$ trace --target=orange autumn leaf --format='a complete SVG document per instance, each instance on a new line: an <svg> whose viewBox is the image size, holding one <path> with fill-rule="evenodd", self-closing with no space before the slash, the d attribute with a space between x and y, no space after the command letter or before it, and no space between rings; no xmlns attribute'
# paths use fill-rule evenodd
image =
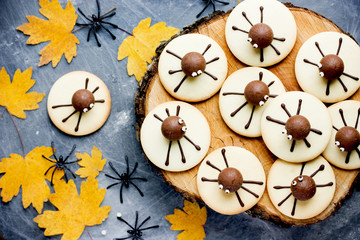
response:
<svg viewBox="0 0 360 240"><path fill-rule="evenodd" d="M10 154L10 158L3 158L0 163L0 173L5 173L0 180L1 197L3 202L8 202L12 200L12 198L18 194L21 186L22 188L22 197L23 207L27 208L31 203L38 213L41 213L44 201L48 199L50 195L50 189L45 179L49 179L44 174L49 167L54 164L44 159L42 156L49 158L53 153L51 148L43 146L41 147L37 147L27 154L25 158L17 154ZM54 178L59 179L62 173L57 171Z"/></svg>
<svg viewBox="0 0 360 240"><path fill-rule="evenodd" d="M145 73L147 69L147 63L151 63L152 59L151 58L155 55L155 51L158 45L163 41L167 40L179 31L178 29L171 27L166 27L165 22L161 22L154 25L150 27L151 22L151 18L147 18L139 22L138 26L134 28L133 35L126 38L119 47L118 52L118 61L128 57L127 70L129 75L135 75L135 78L139 81Z"/></svg>
<svg viewBox="0 0 360 240"><path fill-rule="evenodd" d="M104 198L106 190L104 189L98 189L98 181L93 178L88 178L86 182L84 180L81 184L80 196L77 191L76 186L72 179L67 183L64 181L60 181L56 182L54 187L55 193L50 195L49 200L59 211L44 211L44 213L34 218L34 220L40 228L45 228L44 236L49 236L63 234L61 240L74 240L79 238L83 232L85 227L101 224L108 216L111 207L109 206L99 207Z"/></svg>
<svg viewBox="0 0 360 240"><path fill-rule="evenodd" d="M90 157L88 153L80 154L82 153L75 153L75 154L78 159L82 159L77 163L83 168L81 168L75 173L78 175L82 178L92 177L93 178L97 177L99 173L99 171L102 171L104 166L106 162L106 159L102 159L102 152L95 146L94 146L91 152L91 156Z"/></svg>
<svg viewBox="0 0 360 240"><path fill-rule="evenodd" d="M9 113L19 118L25 119L26 117L25 110L34 110L39 108L37 103L41 102L45 94L41 93L33 92L27 93L33 86L36 81L31 79L32 73L32 69L31 67L26 70L22 72L18 69L16 70L12 81L11 82L10 77L6 71L7 70L3 67L0 72L0 105L6 107Z"/></svg>
<svg viewBox="0 0 360 240"><path fill-rule="evenodd" d="M34 45L43 42L51 41L51 42L40 51L41 58L40 56L39 66L45 65L52 61L52 66L56 67L62 57L63 53L69 64L76 55L76 45L80 42L72 32L77 19L77 16L75 10L70 1L67 4L65 9L62 8L58 0L39 0L40 9L39 12L49 20L45 20L34 16L27 16L28 23L21 25L16 29L21 31L26 35L30 35L30 36L26 43Z"/></svg>
<svg viewBox="0 0 360 240"><path fill-rule="evenodd" d="M205 207L200 208L200 206L196 203L192 203L186 200L184 202L184 206L183 210L175 209L173 215L168 215L164 217L172 224L170 230L182 230L184 231L177 235L177 240L201 240L206 237L205 232L203 227L207 219L207 211Z"/></svg>

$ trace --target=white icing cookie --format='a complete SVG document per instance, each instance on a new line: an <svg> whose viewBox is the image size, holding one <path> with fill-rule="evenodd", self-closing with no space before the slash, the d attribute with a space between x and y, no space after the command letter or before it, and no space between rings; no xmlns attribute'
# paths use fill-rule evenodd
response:
<svg viewBox="0 0 360 240"><path fill-rule="evenodd" d="M263 194L265 187L266 177L262 165L255 155L245 149L238 147L224 147L214 151L205 158L201 164L197 176L197 184L200 195L203 201L212 209L222 214L231 215L246 211L255 205L259 201Z"/></svg>
<svg viewBox="0 0 360 240"><path fill-rule="evenodd" d="M303 162L313 159L322 153L326 147L330 139L332 126L330 115L325 105L317 98L307 93L296 91L292 91L283 94L272 100L264 111L261 120L261 131L264 142L271 152L281 159L291 162Z"/></svg>
<svg viewBox="0 0 360 240"><path fill-rule="evenodd" d="M248 65L255 66L259 66L263 67L273 65L279 62L289 54L295 44L297 32L296 23L292 14L286 6L275 0L245 0L233 9L227 20L225 30L226 41L231 51L239 60Z"/></svg>
<svg viewBox="0 0 360 240"><path fill-rule="evenodd" d="M230 75L224 83L220 92L219 103L220 111L223 119L230 128L237 133L249 137L257 137L261 136L260 122L262 114L269 102L271 102L274 97L285 92L285 89L281 81L270 71L262 68L252 67L247 67L239 70Z"/></svg>
<svg viewBox="0 0 360 240"><path fill-rule="evenodd" d="M221 87L227 75L227 60L225 54L220 46L214 40L207 36L199 34L185 34L173 39L165 48L160 56L158 67L158 71L161 82L168 93L174 97L181 100L191 102L196 102L206 100L215 94Z"/></svg>
<svg viewBox="0 0 360 240"><path fill-rule="evenodd" d="M358 44L347 35L336 32L323 32L313 36L303 44L298 53L295 63L295 71L297 80L301 88L305 91L317 97L324 102L331 103L340 101L346 99L356 92L360 85L359 76L360 78L360 48Z"/></svg>
<svg viewBox="0 0 360 240"><path fill-rule="evenodd" d="M347 100L333 105L328 108L332 119L333 125L332 135L329 143L327 147L323 153L324 157L331 163L336 166L343 169L355 169L360 168L360 152L359 148L360 138L359 132L360 128L359 123L360 105L360 101Z"/></svg>
<svg viewBox="0 0 360 240"><path fill-rule="evenodd" d="M171 101L159 105L150 112L148 114L144 120L140 132L140 138L142 147L146 155L151 162L158 167L165 170L177 172L187 170L197 165L205 156L210 145L210 129L206 119L198 109L187 103L176 101Z"/></svg>
<svg viewBox="0 0 360 240"><path fill-rule="evenodd" d="M306 219L311 218L319 214L327 208L333 199L336 183L335 175L331 166L323 157L320 156L313 160L305 163L290 163L279 159L275 161L270 170L267 181L267 189L271 201L276 208L283 214L289 217L297 219Z"/></svg>
<svg viewBox="0 0 360 240"><path fill-rule="evenodd" d="M64 75L57 80L52 87L48 95L47 108L49 116L54 125L62 131L68 134L76 136L83 136L94 132L100 128L106 121L110 113L111 105L111 98L108 88L102 80L93 74L83 71L75 71Z"/></svg>

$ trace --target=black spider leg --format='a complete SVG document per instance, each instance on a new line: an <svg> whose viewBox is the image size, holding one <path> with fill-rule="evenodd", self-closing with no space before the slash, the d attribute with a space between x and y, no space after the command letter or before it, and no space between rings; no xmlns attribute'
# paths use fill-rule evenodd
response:
<svg viewBox="0 0 360 240"><path fill-rule="evenodd" d="M96 30L94 24L95 24L93 19L88 18L82 11L79 7L78 10L83 17L90 22L88 23L84 23L86 24L80 23L76 23L77 26L89 26L89 29L87 37L87 40L89 43L90 37L91 32L93 32L93 34L97 43L98 47L101 47L101 45L97 37Z"/></svg>
<svg viewBox="0 0 360 240"><path fill-rule="evenodd" d="M220 172L223 171L221 170L210 162L208 159L206 162L207 165ZM204 181L211 182L218 182L218 179L209 179L205 177L202 177L201 179L204 183Z"/></svg>
<svg viewBox="0 0 360 240"><path fill-rule="evenodd" d="M343 75L344 75L356 81L360 80L358 79L360 78L351 75L344 72L343 71ZM340 55L339 54L342 44L342 40L343 40L340 36L339 41L339 43L336 55ZM339 80L343 87L346 93L347 89L345 90L346 87L345 87L340 78L337 80Z"/></svg>
<svg viewBox="0 0 360 240"><path fill-rule="evenodd" d="M103 103L106 101L103 99L98 99L100 100L95 100L95 103ZM93 95L99 88L99 86L97 86L92 92Z"/></svg>
<svg viewBox="0 0 360 240"><path fill-rule="evenodd" d="M178 85L175 87L174 92L177 92L186 79L187 77L186 73ZM178 55L169 50L166 50L166 52L181 60L183 60L181 59L183 58ZM178 72L182 72L182 69L178 70L169 70L169 72L168 72L170 75Z"/></svg>
<svg viewBox="0 0 360 240"><path fill-rule="evenodd" d="M196 15L196 18L200 17L201 15L209 6L211 4L213 8L213 12L214 11L216 10L215 6L215 2L218 2L224 5L228 5L230 3L218 0L204 0L202 1L206 2L206 6L201 10L201 12Z"/></svg>
<svg viewBox="0 0 360 240"><path fill-rule="evenodd" d="M285 112L287 114L289 118L292 117L292 116L288 110L287 109L285 104L283 103L282 102L281 107ZM296 141L297 140L293 139L291 144L290 151L291 152L293 152L295 148L296 142ZM300 112L301 104L301 101L303 100L299 99L299 103L297 111L297 116ZM304 139L305 144L309 143ZM286 124L285 122L284 126ZM308 144L307 146L309 147Z"/></svg>
<svg viewBox="0 0 360 240"><path fill-rule="evenodd" d="M208 72L204 70L205 75L206 74L215 80L215 81L219 79L218 78ZM206 65L207 65L220 59L218 58L220 57L216 57L212 59L207 62L206 61ZM206 48L202 54L204 56L205 53L211 48L211 44L208 44Z"/></svg>

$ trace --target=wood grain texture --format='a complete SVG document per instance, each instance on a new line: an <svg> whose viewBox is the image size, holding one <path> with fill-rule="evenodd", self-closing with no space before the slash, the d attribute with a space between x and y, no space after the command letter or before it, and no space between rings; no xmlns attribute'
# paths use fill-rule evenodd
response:
<svg viewBox="0 0 360 240"><path fill-rule="evenodd" d="M192 104L202 112L210 124L212 138L209 153L218 148L232 145L242 147L252 152L258 157L262 164L267 175L272 164L277 159L265 146L261 138L249 138L238 135L226 126L220 114L218 103L219 97L218 93L207 101ZM320 32L329 31L344 32L332 22L324 17L312 11L302 8L295 7L288 4L286 5L294 15L297 25L297 39L294 47L291 53L280 63L267 69L274 73L281 80L288 91L294 91L301 90L296 81L294 67L295 59L301 45L310 37ZM247 211L248 214L266 219L282 225L303 225L312 224L325 219L337 210L341 205L346 196L350 195L353 186L356 181L359 170L347 171L333 167L336 177L337 184L334 198L330 206L319 215L313 218L304 220L298 220L290 218L280 213L273 205L270 200L266 189L263 196L255 207ZM135 97L135 109L137 120L137 135L139 131L142 122L147 113L163 102L175 100L166 92L161 83L157 71L158 57L161 52L167 43L163 43L157 50L158 55L154 60L148 71L143 79L139 84L139 89ZM224 31L227 18L230 13L217 12L209 17L198 21L183 30L180 34L195 33L203 34L211 37L221 46L225 53L228 60L228 76L237 70L246 66L235 58L231 53L226 44ZM175 190L183 194L184 197L191 200L201 200L197 187L196 181L198 166L188 171L177 173L160 170L149 162L165 180L169 184L175 187ZM358 90L350 99L360 100L360 94Z"/></svg>

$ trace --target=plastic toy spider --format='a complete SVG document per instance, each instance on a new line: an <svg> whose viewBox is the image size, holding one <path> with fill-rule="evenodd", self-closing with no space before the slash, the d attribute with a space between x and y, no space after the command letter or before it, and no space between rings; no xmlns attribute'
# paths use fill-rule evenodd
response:
<svg viewBox="0 0 360 240"><path fill-rule="evenodd" d="M132 240L143 240L142 235L143 237L143 231L156 228L159 228L159 225L149 226L151 227L140 228L151 218L150 216L148 217L138 225L138 211L136 211L135 227L132 226L125 220L120 216L117 217L117 219L123 222L131 228L132 229L126 231L130 234L128 237L122 238L116 238L113 240L123 240L127 239L132 238Z"/></svg>
<svg viewBox="0 0 360 240"><path fill-rule="evenodd" d="M355 150L360 158L360 152L358 148L360 144L360 135L358 130L357 129L359 118L360 112L360 108L358 109L358 113L355 125L356 126L352 127L348 126L345 120L343 112L343 109L340 108L339 111L341 117L344 124L344 127L343 127L339 129L334 126L333 127L337 132L335 136L335 145L339 147L339 150L343 152L346 151L347 153L345 161L346 164L350 163L349 162L351 153Z"/></svg>
<svg viewBox="0 0 360 240"><path fill-rule="evenodd" d="M243 208L245 205L239 195L238 191L240 188L253 195L255 198L259 198L259 195L258 195L252 191L242 185L245 184L250 184L263 185L264 183L260 181L244 180L240 171L234 168L230 167L229 167L225 153L226 153L226 149L222 149L221 152L223 156L224 161L226 165L225 169L221 170L210 162L211 161L206 161L206 164L213 168L214 169L220 172L217 179L210 179L203 177L202 176L201 181L206 182L218 182L219 186L219 190L220 189L224 190L226 194L235 193L239 202L239 203Z"/></svg>
<svg viewBox="0 0 360 240"><path fill-rule="evenodd" d="M72 103L70 104L65 104L52 106L53 109L61 107L74 107L75 110L68 116L61 121L64 123L72 116L77 112L80 112L77 124L75 128L76 133L79 129L80 122L81 120L82 114L87 112L91 110L95 105L95 103L103 103L106 101L102 99L100 100L95 100L94 94L99 88L100 87L96 87L91 93L87 88L88 86L89 78L86 78L85 85L85 89L82 89L78 90L73 94L72 99Z"/></svg>
<svg viewBox="0 0 360 240"><path fill-rule="evenodd" d="M295 215L295 211L297 200L304 201L311 199L315 194L316 192L316 188L319 187L325 187L332 186L334 182L330 182L326 184L316 184L313 178L319 171L323 171L325 169L325 165L322 164L316 171L309 176L307 175L303 175L303 171L305 167L306 163L303 163L302 166L299 176L295 177L291 183L290 186L275 186L272 188L277 189L291 189L291 193L288 195L280 202L278 204L279 207L287 200L293 195L295 199L294 198L294 202L291 214L293 216Z"/></svg>
<svg viewBox="0 0 360 240"><path fill-rule="evenodd" d="M313 132L319 135L322 135L322 131L312 128L311 127L310 123L307 118L301 115L300 114L302 102L302 99L299 99L298 107L297 110L296 115L292 116L288 110L287 109L285 104L283 102L281 105L282 108L288 116L289 117L287 121L285 122L273 118L269 116L265 116L267 120L285 126L285 129L281 133L286 134L288 139L293 141L292 142L290 152L293 152L295 147L296 141L297 140L303 140L307 147L310 148L311 144L307 141L306 137L308 136L310 132Z"/></svg>
<svg viewBox="0 0 360 240"><path fill-rule="evenodd" d="M78 159L76 160L71 162L67 162L67 161L70 156L74 151L76 147L76 145L74 144L70 153L64 158L61 154L58 159L57 156L55 154L54 142L52 140L51 145L51 146L53 154L52 156L55 158L55 161L46 157L43 154L42 157L47 160L55 164L53 165L47 169L47 171L43 174L46 175L50 170L50 169L54 168L51 177L51 185L53 185L53 177L56 170L62 170L64 171L64 175L63 178L65 178L65 181L68 182L68 179L66 174L66 170L70 172L72 174L73 178L76 178L75 174L65 165L68 165L79 161L82 159Z"/></svg>
<svg viewBox="0 0 360 240"><path fill-rule="evenodd" d="M138 163L136 162L134 167L130 174L130 172L128 158L129 157L125 156L126 164L126 172L121 174L117 171L116 170L111 162L109 162L110 168L114 171L117 176L113 176L106 174L105 175L105 176L115 180L118 181L108 186L107 189L108 189L116 185L121 184L120 191L120 203L123 203L122 192L124 185L127 189L131 185L132 185L138 190L139 194L143 197L144 195L142 191L133 183L134 180L147 181L145 178L133 177L132 176L135 172L138 166Z"/></svg>
<svg viewBox="0 0 360 240"><path fill-rule="evenodd" d="M213 9L213 11L217 10L215 8L215 2L216 2L220 3L224 5L228 5L230 3L218 0L201 0L206 3L206 5L201 12L196 15L196 18L199 18L202 13L211 5L212 5Z"/></svg>
<svg viewBox="0 0 360 240"><path fill-rule="evenodd" d="M174 92L177 92L188 76L189 77L197 77L204 73L206 74L215 80L219 79L208 72L206 70L205 72L206 65L216 61L219 60L219 57L216 57L211 60L207 62L206 61L204 57L205 53L211 48L211 44L209 44L206 48L202 54L201 54L197 52L191 52L187 53L184 57L181 57L175 53L169 50L166 50L166 52L181 60L181 69L179 70L169 70L169 74L173 74L176 73L181 72L185 73L185 75L178 85L175 87Z"/></svg>
<svg viewBox="0 0 360 240"><path fill-rule="evenodd" d="M280 38L274 37L273 31L272 31L271 27L264 23L263 22L263 13L264 7L260 5L260 11L261 15L260 19L260 23L253 25L251 21L248 18L245 12L241 12L243 16L251 26L250 30L248 31L240 29L236 26L232 26L233 31L240 31L244 33L248 34L248 42L255 48L259 48L260 50L260 61L264 62L263 49L269 46L271 46L278 56L280 53L278 49L272 44L273 40L275 40L283 42L287 39L283 38Z"/></svg>
<svg viewBox="0 0 360 240"><path fill-rule="evenodd" d="M242 95L245 97L246 101L238 108L229 115L233 117L244 107L249 103L253 105L252 111L248 122L245 126L245 129L248 129L251 123L254 111L257 106L263 106L267 100L271 97L273 98L277 96L277 95L270 94L269 87L276 81L271 81L267 86L262 80L263 76L263 72L259 71L259 80L255 80L247 84L247 85L244 90L244 93L234 92L225 92L224 91L223 96L232 95Z"/></svg>
<svg viewBox="0 0 360 240"><path fill-rule="evenodd" d="M341 48L342 43L342 39L340 36L339 41L338 48L336 54L337 55L331 54L325 55L322 51L318 42L315 42L315 45L319 51L322 56L322 58L318 64L311 61L307 59L303 59L304 62L315 66L318 67L320 76L325 78L327 80L326 95L330 95L330 85L333 80L338 79L343 88L345 92L349 91L343 82L340 77L344 75L358 82L359 78L351 75L344 72L344 63L342 59L338 56Z"/></svg>
<svg viewBox="0 0 360 240"><path fill-rule="evenodd" d="M200 151L201 150L200 146L195 144L191 139L186 136L185 133L187 129L186 125L183 119L179 117L180 110L180 106L178 104L176 111L176 116L170 116L170 113L168 108L165 109L166 113L168 117L165 120L161 119L158 115L154 114L155 118L162 122L161 129L163 136L169 140L169 145L166 159L165 164L167 167L169 164L169 160L171 147L173 141L177 141L182 158L182 162L185 164L186 160L180 141L183 137L194 146L196 150Z"/></svg>

